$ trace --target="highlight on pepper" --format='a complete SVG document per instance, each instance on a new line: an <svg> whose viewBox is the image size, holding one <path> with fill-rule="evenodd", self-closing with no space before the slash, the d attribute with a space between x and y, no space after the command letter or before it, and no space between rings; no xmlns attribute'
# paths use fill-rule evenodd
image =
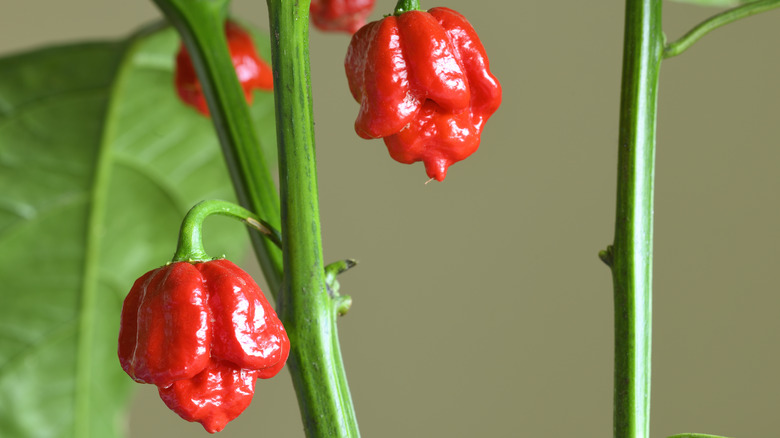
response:
<svg viewBox="0 0 780 438"><path fill-rule="evenodd" d="M250 34L235 22L227 20L225 24L225 33L232 62L248 104L252 103L253 98L252 93L254 89L265 90L273 90L273 75L271 67L258 55ZM195 108L204 115L209 116L209 111L206 99L189 54L182 42L176 58L176 67L174 75L177 94L184 103Z"/></svg>
<svg viewBox="0 0 780 438"><path fill-rule="evenodd" d="M485 123L501 104L501 86L489 69L489 61L477 34L465 17L450 8L438 7L427 11L409 10L369 23L354 34L347 51L345 69L352 97L361 105L355 124L356 133L364 139L383 138L391 157L397 161L409 164L422 160L428 177L441 181L445 179L449 166L468 157L477 150Z"/></svg>

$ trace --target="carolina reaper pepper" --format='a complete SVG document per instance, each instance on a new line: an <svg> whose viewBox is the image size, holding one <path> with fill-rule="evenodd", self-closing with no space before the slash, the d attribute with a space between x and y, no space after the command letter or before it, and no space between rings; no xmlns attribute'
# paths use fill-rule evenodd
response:
<svg viewBox="0 0 780 438"><path fill-rule="evenodd" d="M397 13L366 25L353 35L345 60L345 68L351 93L361 105L355 125L357 134L366 139L383 138L391 157L403 164L423 161L428 177L443 181L450 165L467 157L477 150L484 124L501 103L501 88L497 79L490 73L487 55L474 29L462 15L448 8L438 7L427 11L413 10Z"/></svg>
<svg viewBox="0 0 780 438"><path fill-rule="evenodd" d="M318 28L325 31L344 31L352 34L362 27L373 8L375 0L312 0L310 6L310 14L314 25Z"/></svg>
<svg viewBox="0 0 780 438"><path fill-rule="evenodd" d="M251 94L254 89L273 90L273 76L271 67L260 58L255 49L253 40L247 31L234 22L226 20L225 27L225 32L228 43L228 47L236 73L243 89L246 100L250 105L253 99ZM209 115L207 102L190 57L183 43L182 44L176 58L175 83L177 93L183 101L205 115Z"/></svg>
<svg viewBox="0 0 780 438"><path fill-rule="evenodd" d="M282 368L289 353L289 341L281 322L253 279L230 261L223 259L197 263L177 262L150 271L136 281L124 302L121 318L118 355L123 369L136 381L158 385L161 397L169 407L187 420L201 422L206 430L212 433L223 429L227 423L238 416L251 402L256 378L271 378Z"/></svg>
<svg viewBox="0 0 780 438"><path fill-rule="evenodd" d="M134 381L157 385L160 396L167 406L186 420L200 422L207 431L213 433L221 430L250 404L254 391L256 380L274 377L283 367L290 352L290 343L284 327L254 280L236 265L226 259L207 259L200 240L200 227L204 217L229 203L222 201L207 201L193 208L184 221L195 222L195 228L183 226L174 262L148 272L136 280L123 304L118 343L118 355L121 366ZM244 210L233 204L234 211ZM234 215L222 210L215 213Z"/></svg>

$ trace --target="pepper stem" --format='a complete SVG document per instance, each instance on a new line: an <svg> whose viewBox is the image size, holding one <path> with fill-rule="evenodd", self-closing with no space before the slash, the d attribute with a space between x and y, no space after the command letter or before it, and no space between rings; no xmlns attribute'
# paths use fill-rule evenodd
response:
<svg viewBox="0 0 780 438"><path fill-rule="evenodd" d="M416 10L421 10L419 0L399 0L396 5L394 12L394 15L400 15L405 12Z"/></svg>
<svg viewBox="0 0 780 438"><path fill-rule="evenodd" d="M652 312L653 199L655 172L656 113L659 73L663 48L663 35L661 31L662 0L626 0L619 134L617 195L614 243L599 255L611 267L614 287L614 324L615 328L613 438L649 438L650 421Z"/></svg>
<svg viewBox="0 0 780 438"><path fill-rule="evenodd" d="M247 209L233 203L221 200L207 200L199 203L190 209L183 219L180 230L177 248L171 262L185 261L190 262L212 260L205 251L202 239L202 229L204 220L211 215L221 215L236 218L265 235L277 246L281 247L281 238L279 232Z"/></svg>

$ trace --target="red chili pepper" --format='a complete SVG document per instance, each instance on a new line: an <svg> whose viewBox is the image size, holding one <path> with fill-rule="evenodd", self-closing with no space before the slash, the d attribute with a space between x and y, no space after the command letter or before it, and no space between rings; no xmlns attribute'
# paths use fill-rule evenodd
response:
<svg viewBox="0 0 780 438"><path fill-rule="evenodd" d="M375 0L311 0L310 13L314 25L318 28L325 31L344 31L352 34L362 27L373 8Z"/></svg>
<svg viewBox="0 0 780 438"><path fill-rule="evenodd" d="M429 177L442 181L450 165L467 157L477 150L484 124L501 103L501 88L497 79L490 73L487 55L474 29L462 15L448 8L438 7L427 12L414 10L391 16L368 24L353 35L345 61L345 68L351 93L361 106L355 125L356 132L365 139L383 138L392 158L403 163L423 162Z"/></svg>
<svg viewBox="0 0 780 438"><path fill-rule="evenodd" d="M257 375L257 371L236 368L223 361L212 361L206 369L192 378L178 381L167 387L159 387L158 391L161 398L169 408L180 415L183 419L193 422L201 422L206 430L211 433L221 431L227 423L239 416L250 404L254 391Z"/></svg>
<svg viewBox="0 0 780 438"><path fill-rule="evenodd" d="M125 300L121 316L118 355L122 367L136 382L157 384L162 400L185 420L199 422L211 433L222 430L228 422L237 417L250 403L257 378L270 378L281 370L289 354L289 339L276 314L253 279L230 261L222 259L203 262L176 262L150 271L137 280Z"/></svg>
<svg viewBox="0 0 780 438"><path fill-rule="evenodd" d="M254 89L273 90L273 78L272 69L260 58L255 49L253 40L247 32L237 24L228 20L225 24L225 31L231 58L239 80L242 86L247 101L250 105L253 99L252 93ZM182 43L176 59L175 84L178 95L187 104L194 107L203 114L208 116L209 112L204 93L198 79L190 57Z"/></svg>

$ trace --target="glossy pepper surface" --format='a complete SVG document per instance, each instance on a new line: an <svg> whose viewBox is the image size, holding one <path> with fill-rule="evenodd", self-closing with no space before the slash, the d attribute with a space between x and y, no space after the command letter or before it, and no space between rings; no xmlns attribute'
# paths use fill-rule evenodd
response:
<svg viewBox="0 0 780 438"><path fill-rule="evenodd" d="M196 263L176 262L148 272L136 281L125 300L121 316L118 353L121 366L135 381L157 385L162 400L185 420L199 422L211 433L222 430L228 422L237 417L250 403L257 378L270 378L281 370L289 354L289 339L276 314L253 279L230 261L222 259Z"/></svg>
<svg viewBox="0 0 780 438"><path fill-rule="evenodd" d="M253 101L252 94L253 89L268 90L273 90L273 76L271 67L259 57L250 34L236 23L231 21L225 21L225 33L231 58L246 99L249 104ZM175 85L177 93L183 101L205 115L209 115L207 103L200 83L198 79L191 59L184 45L182 43L176 58Z"/></svg>
<svg viewBox="0 0 780 438"><path fill-rule="evenodd" d="M474 29L462 15L448 8L440 7L426 11L413 10L369 23L352 36L345 61L345 68L351 93L361 105L355 125L356 133L366 139L383 138L392 158L403 163L423 162L428 176L440 181L444 179L450 165L467 157L477 150L484 124L501 103L501 88L497 79L491 74L486 53Z"/></svg>
<svg viewBox="0 0 780 438"><path fill-rule="evenodd" d="M366 19L371 12L374 6L375 0L312 0L310 6L310 15L315 26L321 30L328 31L343 31L352 34L362 27L365 23Z"/></svg>

